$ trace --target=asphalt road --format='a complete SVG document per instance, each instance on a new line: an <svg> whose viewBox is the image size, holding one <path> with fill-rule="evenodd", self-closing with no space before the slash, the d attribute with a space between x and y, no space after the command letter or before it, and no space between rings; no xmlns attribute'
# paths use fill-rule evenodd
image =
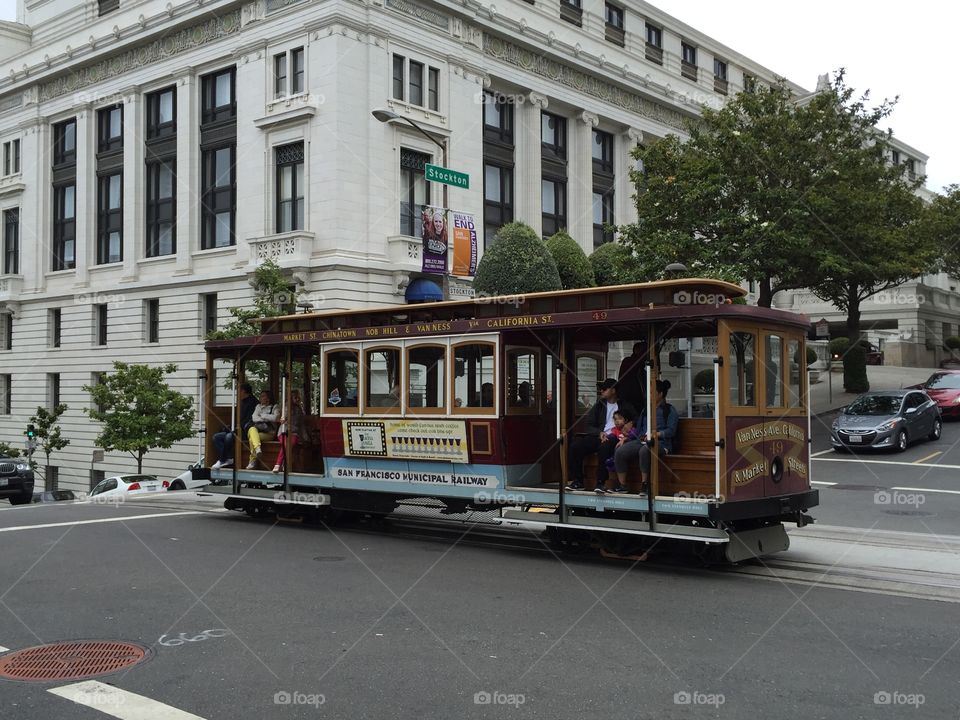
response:
<svg viewBox="0 0 960 720"><path fill-rule="evenodd" d="M935 442L924 440L911 445L904 453L865 450L854 453L836 453L830 447L829 426L836 414L812 419L813 446L810 476L820 491L820 506L811 511L811 515L824 524L943 535L960 535L960 421L944 422L941 440Z"/></svg>
<svg viewBox="0 0 960 720"><path fill-rule="evenodd" d="M114 506L63 504L0 509L0 645L14 649L75 638L137 641L152 647L152 659L131 669L100 678L107 691L133 693L183 713L132 715L132 695L100 707L118 717L223 720L274 718L620 718L662 720L696 718L956 718L960 694L960 604L772 581L675 562L635 565L591 556L558 557L532 537L513 543L473 545L477 531L434 537L388 532L381 526L301 527L217 511L213 502ZM103 719L108 715L49 692L72 683L0 682L3 717L43 720Z"/></svg>

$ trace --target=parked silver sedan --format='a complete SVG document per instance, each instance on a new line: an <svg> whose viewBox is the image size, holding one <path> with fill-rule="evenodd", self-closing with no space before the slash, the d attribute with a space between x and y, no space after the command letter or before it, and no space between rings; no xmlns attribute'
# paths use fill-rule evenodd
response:
<svg viewBox="0 0 960 720"><path fill-rule="evenodd" d="M898 452L904 451L910 443L923 438L937 440L941 437L942 425L941 414L936 402L921 391L894 390L865 393L844 409L832 423L831 441L835 451L860 448L888 448Z"/></svg>

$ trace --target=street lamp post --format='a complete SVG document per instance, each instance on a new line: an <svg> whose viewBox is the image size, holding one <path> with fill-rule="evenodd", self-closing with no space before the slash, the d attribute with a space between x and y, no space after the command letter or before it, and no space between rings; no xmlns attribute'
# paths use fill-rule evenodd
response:
<svg viewBox="0 0 960 720"><path fill-rule="evenodd" d="M431 133L408 117L402 116L388 109L377 109L372 111L373 117L381 123L387 123L397 119L407 123L440 148L441 158L441 164L445 169L447 166L447 148L445 143L441 142ZM443 300L449 299L449 273L443 273L442 280ZM442 200L444 209L449 211L448 200L448 189L445 183L442 188ZM449 265L449 245L447 261Z"/></svg>

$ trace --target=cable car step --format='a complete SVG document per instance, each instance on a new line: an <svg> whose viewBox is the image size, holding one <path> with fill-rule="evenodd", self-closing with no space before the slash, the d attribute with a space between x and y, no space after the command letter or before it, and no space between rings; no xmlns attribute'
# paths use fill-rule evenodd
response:
<svg viewBox="0 0 960 720"><path fill-rule="evenodd" d="M507 509L503 513L503 518L509 526L511 520L518 524L535 523L604 531L621 531L637 534L664 536L714 543L724 543L729 541L730 537L729 533L720 529L658 522L652 531L648 522L631 520L576 516L569 517L566 523L559 523L559 516Z"/></svg>

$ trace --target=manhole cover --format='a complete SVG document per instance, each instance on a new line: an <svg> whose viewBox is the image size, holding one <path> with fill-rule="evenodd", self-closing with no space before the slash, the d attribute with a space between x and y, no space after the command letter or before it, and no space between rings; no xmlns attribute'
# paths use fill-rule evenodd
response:
<svg viewBox="0 0 960 720"><path fill-rule="evenodd" d="M346 560L345 556L338 556L332 555L330 556L317 556L313 559L318 562L337 562Z"/></svg>
<svg viewBox="0 0 960 720"><path fill-rule="evenodd" d="M905 516L924 517L933 516L935 513L927 511L913 510L885 510L884 513L897 516Z"/></svg>
<svg viewBox="0 0 960 720"><path fill-rule="evenodd" d="M43 681L90 678L114 672L139 663L147 658L148 648L133 643L108 641L73 641L39 646L12 652L0 657L0 678L24 681Z"/></svg>

